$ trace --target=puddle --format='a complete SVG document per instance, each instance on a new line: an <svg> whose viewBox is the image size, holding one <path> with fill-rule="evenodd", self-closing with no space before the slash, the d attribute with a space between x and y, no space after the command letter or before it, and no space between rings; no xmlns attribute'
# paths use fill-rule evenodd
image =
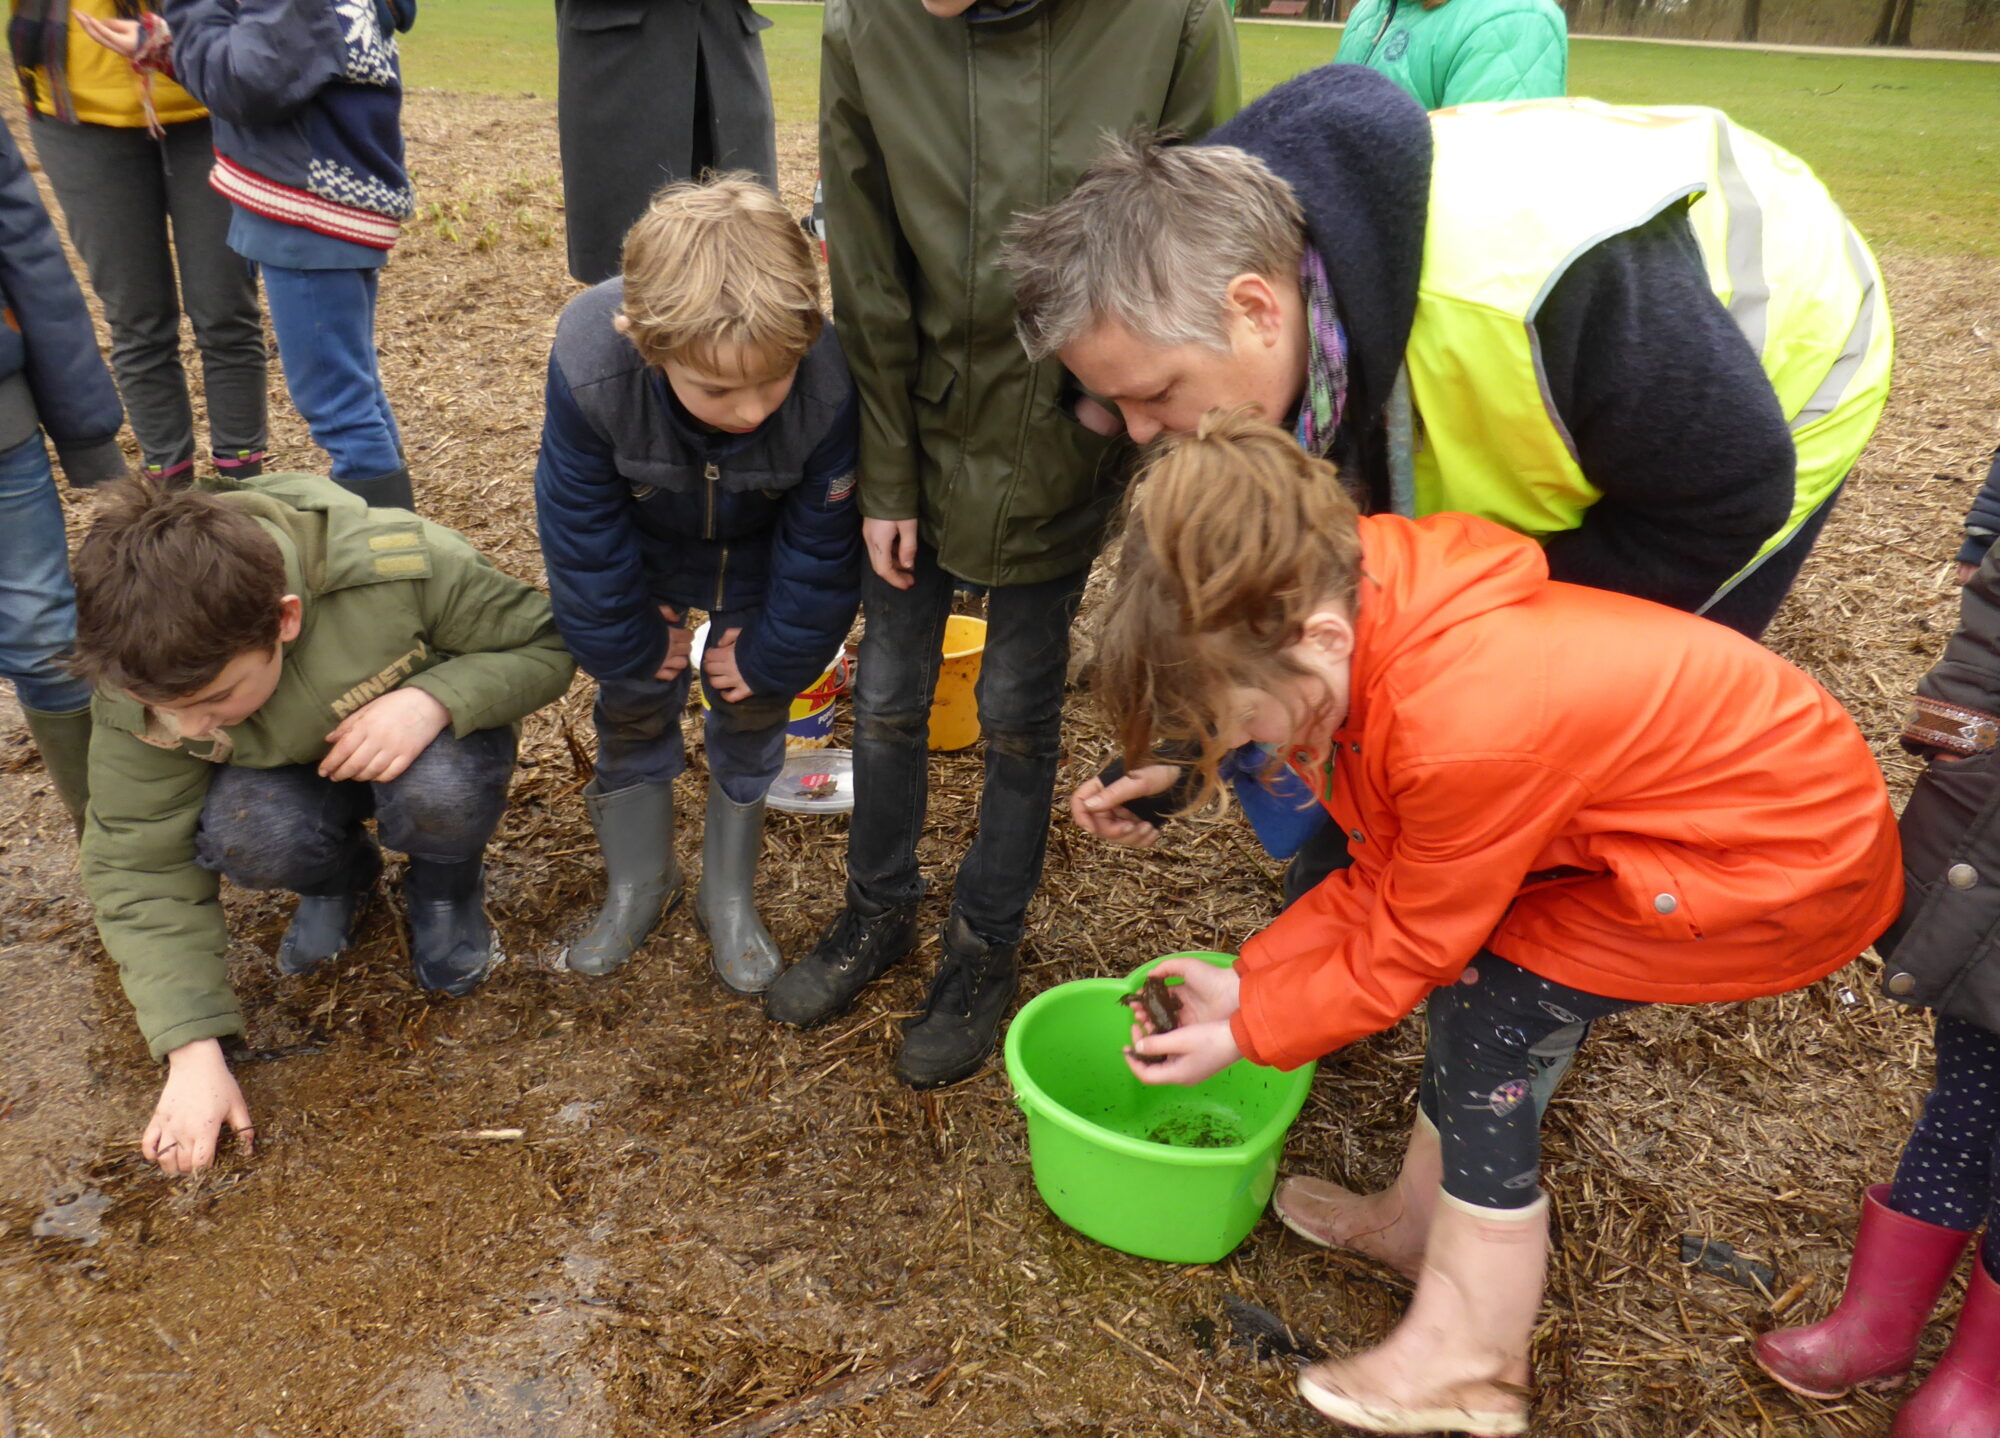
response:
<svg viewBox="0 0 2000 1438"><path fill-rule="evenodd" d="M30 1231L33 1237L71 1241L84 1246L95 1246L103 1235L103 1216L113 1204L110 1197L92 1188L52 1196L44 1212L33 1221Z"/></svg>

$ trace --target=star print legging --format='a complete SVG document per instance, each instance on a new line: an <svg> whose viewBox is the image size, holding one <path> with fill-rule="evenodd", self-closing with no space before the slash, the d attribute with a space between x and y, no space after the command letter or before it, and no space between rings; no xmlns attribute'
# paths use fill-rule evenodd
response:
<svg viewBox="0 0 2000 1438"><path fill-rule="evenodd" d="M1932 1224L1964 1232L1986 1225L1981 1257L1988 1274L2000 1279L2000 1131L2000 1035L1971 1022L1939 1014L1935 1029L1936 1078L1923 1112L1905 1148L1888 1201L1891 1210Z"/></svg>
<svg viewBox="0 0 2000 1438"><path fill-rule="evenodd" d="M1538 1197L1541 1150L1538 1113L1531 1088L1540 1060L1535 1051L1554 1035L1642 1005L1591 994L1542 978L1490 953L1481 953L1456 983L1433 991L1427 1003L1428 1039L1420 1098L1423 1109L1441 1134L1445 1192L1466 1203L1488 1208L1523 1208Z"/></svg>

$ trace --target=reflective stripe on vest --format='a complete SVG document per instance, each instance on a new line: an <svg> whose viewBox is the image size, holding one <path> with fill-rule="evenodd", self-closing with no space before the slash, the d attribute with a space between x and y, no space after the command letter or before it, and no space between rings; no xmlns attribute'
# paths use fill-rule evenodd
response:
<svg viewBox="0 0 2000 1438"><path fill-rule="evenodd" d="M1714 290L1758 354L1793 432L1798 462L1793 510L1725 593L1835 492L1872 432L1887 396L1892 334L1880 274L1870 253L1818 179L1801 161L1711 109L1613 107L1584 99L1477 104L1433 113L1434 163L1419 299L1406 357L1421 434L1415 466L1417 512L1462 509L1540 538L1575 527L1601 492L1585 476L1549 396L1533 321L1559 278L1589 248L1684 203Z"/></svg>

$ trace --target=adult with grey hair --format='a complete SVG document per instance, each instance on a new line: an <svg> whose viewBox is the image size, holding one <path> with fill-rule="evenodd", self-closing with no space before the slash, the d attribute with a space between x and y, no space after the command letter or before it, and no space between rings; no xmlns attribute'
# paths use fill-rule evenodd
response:
<svg viewBox="0 0 2000 1438"><path fill-rule="evenodd" d="M1021 335L1030 355L1056 354L1136 441L1191 428L1212 408L1246 406L1293 428L1304 448L1332 459L1365 510L1477 513L1539 538L1552 576L1700 612L1754 637L1773 617L1880 414L1889 382L1890 327L1879 274L1867 248L1805 165L1710 109L1624 109L1583 101L1531 101L1428 116L1387 79L1355 66L1329 66L1279 87L1193 147L1115 141L1066 199L1016 225L1008 263L1016 275ZM1290 1180L1275 1202L1288 1226L1326 1245L1366 1252L1375 1233L1434 1202L1440 1162L1436 1132L1416 1125L1396 1186L1369 1196L1311 1180ZM1325 1411L1378 1431L1421 1431L1438 1408L1422 1374L1386 1370L1371 1352L1340 1366ZM1071 803L1079 825L1116 843L1149 844L1158 831L1142 801L1173 788L1177 770L1156 766L1086 783ZM1346 826L1328 824L1294 861L1287 892L1296 895L1345 864ZM1543 1099L1587 1027L1580 1021L1544 1050Z"/></svg>

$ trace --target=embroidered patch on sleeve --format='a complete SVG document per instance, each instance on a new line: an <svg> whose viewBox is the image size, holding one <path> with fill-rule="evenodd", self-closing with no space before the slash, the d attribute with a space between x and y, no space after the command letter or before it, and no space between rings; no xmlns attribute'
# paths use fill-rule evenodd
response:
<svg viewBox="0 0 2000 1438"><path fill-rule="evenodd" d="M825 502L830 505L846 501L853 495L856 485L856 476L854 471L850 471L835 479L829 486Z"/></svg>

